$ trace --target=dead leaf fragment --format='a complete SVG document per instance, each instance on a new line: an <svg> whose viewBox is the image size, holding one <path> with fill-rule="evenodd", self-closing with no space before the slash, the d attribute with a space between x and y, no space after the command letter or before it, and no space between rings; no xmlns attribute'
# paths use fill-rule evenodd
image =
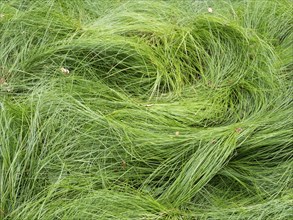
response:
<svg viewBox="0 0 293 220"><path fill-rule="evenodd" d="M125 161L123 160L122 159L121 165L123 170L125 170L127 165Z"/></svg>
<svg viewBox="0 0 293 220"><path fill-rule="evenodd" d="M64 75L68 75L70 73L69 69L63 67L60 69L61 71Z"/></svg>
<svg viewBox="0 0 293 220"><path fill-rule="evenodd" d="M234 130L238 133L241 133L243 129L241 128L237 128Z"/></svg>
<svg viewBox="0 0 293 220"><path fill-rule="evenodd" d="M5 78L1 77L3 78L0 78L0 85L4 85L7 84Z"/></svg>

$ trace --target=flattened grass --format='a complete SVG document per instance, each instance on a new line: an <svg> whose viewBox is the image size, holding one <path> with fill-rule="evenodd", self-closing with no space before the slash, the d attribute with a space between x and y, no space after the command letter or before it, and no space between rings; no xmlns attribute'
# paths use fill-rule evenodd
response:
<svg viewBox="0 0 293 220"><path fill-rule="evenodd" d="M290 219L292 211L292 147L293 143L292 90L292 19L290 15L292 4L288 1L270 1L264 4L259 1L204 1L200 2L186 1L182 4L178 1L85 1L40 1L32 2L17 0L0 3L0 79L0 219Z"/></svg>

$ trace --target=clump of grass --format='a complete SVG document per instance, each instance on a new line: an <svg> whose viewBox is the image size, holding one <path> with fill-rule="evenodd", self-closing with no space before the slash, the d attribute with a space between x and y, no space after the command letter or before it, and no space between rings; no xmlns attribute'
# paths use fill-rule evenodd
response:
<svg viewBox="0 0 293 220"><path fill-rule="evenodd" d="M69 2L58 1L34 2L17 0L0 4L0 87L0 219L225 219L290 219L292 202L292 102L291 98L292 58L290 51L292 42L290 8L289 1L271 1L265 5L256 1L240 2L212 1L208 2L150 1L101 1L97 3L77 0Z"/></svg>

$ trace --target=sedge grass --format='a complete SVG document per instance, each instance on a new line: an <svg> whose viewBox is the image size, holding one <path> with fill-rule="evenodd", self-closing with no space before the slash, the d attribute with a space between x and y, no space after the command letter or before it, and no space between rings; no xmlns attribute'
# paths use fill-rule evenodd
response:
<svg viewBox="0 0 293 220"><path fill-rule="evenodd" d="M15 0L0 2L0 197L0 219L11 219L290 219L292 215L292 147L293 143L292 90L292 19L290 15L292 4L288 1L269 1L264 4L259 1L185 1L183 5L178 1L79 1L29 1Z"/></svg>

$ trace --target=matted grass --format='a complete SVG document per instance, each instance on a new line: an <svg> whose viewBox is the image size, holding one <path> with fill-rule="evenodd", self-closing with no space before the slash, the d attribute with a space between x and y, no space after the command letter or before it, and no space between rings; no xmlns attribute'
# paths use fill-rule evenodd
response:
<svg viewBox="0 0 293 220"><path fill-rule="evenodd" d="M99 1L81 0L63 1L59 0L37 1L14 0L0 2L0 219L180 219L292 219L293 194L292 190L293 146L292 66L293 36L292 2L286 0L258 1L194 1L190 0L148 1L107 0Z"/></svg>

